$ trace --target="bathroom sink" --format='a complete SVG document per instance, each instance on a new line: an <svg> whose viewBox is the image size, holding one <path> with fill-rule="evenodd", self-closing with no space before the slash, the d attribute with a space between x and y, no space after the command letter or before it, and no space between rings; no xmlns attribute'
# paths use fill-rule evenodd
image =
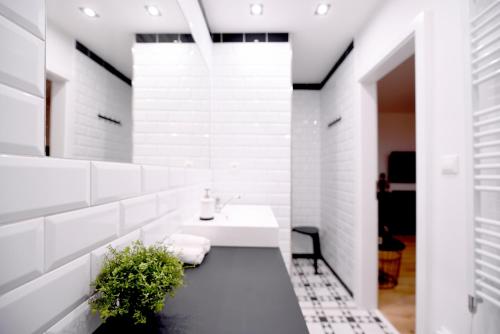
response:
<svg viewBox="0 0 500 334"><path fill-rule="evenodd" d="M278 236L279 226L270 207L269 206L247 205L228 205L223 209L221 213L216 214L214 220L206 221L195 219L185 222L182 227L182 232L203 236L209 238L213 246L230 246L253 247L278 247Z"/></svg>

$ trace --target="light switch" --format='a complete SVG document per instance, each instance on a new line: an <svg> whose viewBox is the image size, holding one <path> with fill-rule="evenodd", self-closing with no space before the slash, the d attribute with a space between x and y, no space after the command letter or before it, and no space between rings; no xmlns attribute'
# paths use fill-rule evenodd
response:
<svg viewBox="0 0 500 334"><path fill-rule="evenodd" d="M444 155L446 156L442 156L441 162L441 166L442 174L447 175L457 175L459 172L459 159L458 155Z"/></svg>

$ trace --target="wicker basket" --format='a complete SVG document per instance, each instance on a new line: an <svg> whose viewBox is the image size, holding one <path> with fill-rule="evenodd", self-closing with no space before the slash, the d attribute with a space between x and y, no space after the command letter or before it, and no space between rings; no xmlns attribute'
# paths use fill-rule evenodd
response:
<svg viewBox="0 0 500 334"><path fill-rule="evenodd" d="M379 245L379 274L378 276L379 288L384 289L391 289L397 286L399 277L402 257L402 254L405 247L404 243L396 239L392 239L385 241Z"/></svg>

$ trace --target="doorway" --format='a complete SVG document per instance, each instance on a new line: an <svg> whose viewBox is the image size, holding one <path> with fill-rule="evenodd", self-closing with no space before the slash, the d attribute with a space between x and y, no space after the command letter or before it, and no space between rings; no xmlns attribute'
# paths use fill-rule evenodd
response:
<svg viewBox="0 0 500 334"><path fill-rule="evenodd" d="M415 334L416 228L416 169L415 96L415 56L411 56L377 81L377 112L378 172L379 178L377 183L379 247L378 252L378 308L398 330L402 334Z"/></svg>

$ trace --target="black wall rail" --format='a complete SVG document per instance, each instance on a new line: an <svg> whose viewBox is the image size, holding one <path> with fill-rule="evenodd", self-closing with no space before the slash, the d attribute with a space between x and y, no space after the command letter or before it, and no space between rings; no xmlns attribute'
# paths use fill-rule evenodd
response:
<svg viewBox="0 0 500 334"><path fill-rule="evenodd" d="M100 114L98 114L98 118L108 121L116 125L121 126L121 121L116 120Z"/></svg>
<svg viewBox="0 0 500 334"><path fill-rule="evenodd" d="M76 49L91 59L99 65L125 83L130 86L132 85L131 79L119 71L109 63L103 59L80 42L76 41L75 46Z"/></svg>
<svg viewBox="0 0 500 334"><path fill-rule="evenodd" d="M329 128L336 124L342 120L342 117L339 117L337 118L328 124L328 128Z"/></svg>

